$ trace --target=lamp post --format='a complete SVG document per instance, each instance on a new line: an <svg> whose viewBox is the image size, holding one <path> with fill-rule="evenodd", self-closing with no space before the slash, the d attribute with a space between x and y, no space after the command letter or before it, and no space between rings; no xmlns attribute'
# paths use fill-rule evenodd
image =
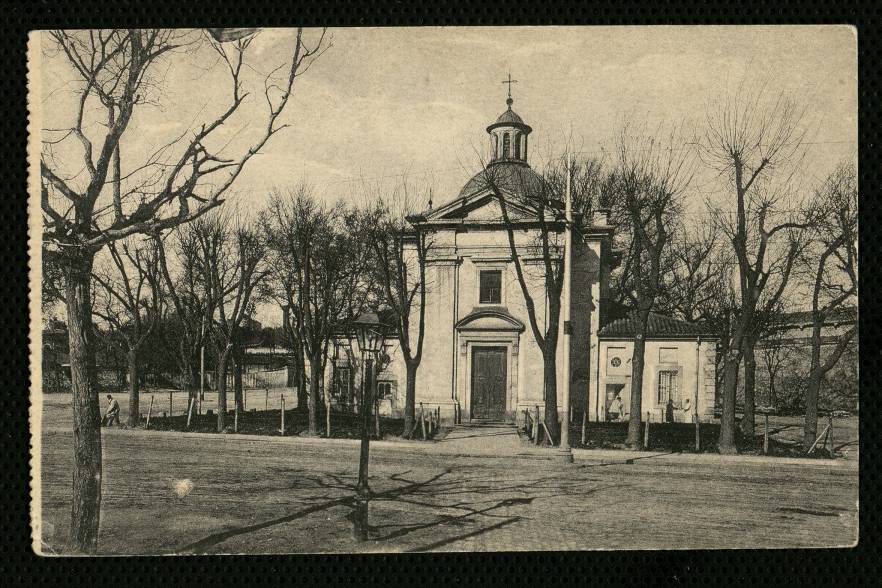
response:
<svg viewBox="0 0 882 588"><path fill-rule="evenodd" d="M373 381L371 364L383 345L383 326L375 313L362 313L354 322L357 340L362 360L362 392L360 406L360 434L361 438L358 477L355 502L356 506L353 518L353 538L362 542L368 539L368 505L370 497L368 482L369 448Z"/></svg>
<svg viewBox="0 0 882 588"><path fill-rule="evenodd" d="M560 451L564 463L573 463L574 459L569 440L571 389L571 372L570 368L571 358L571 336L572 332L571 317L572 231L572 202L571 194L572 156L568 153L567 160L567 169L565 211L565 238L563 280L563 335L562 339L563 347L563 383L559 413L561 423L560 442Z"/></svg>

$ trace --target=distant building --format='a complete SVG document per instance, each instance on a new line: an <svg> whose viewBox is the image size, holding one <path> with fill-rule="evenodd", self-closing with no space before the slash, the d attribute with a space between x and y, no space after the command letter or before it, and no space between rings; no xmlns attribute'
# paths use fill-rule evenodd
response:
<svg viewBox="0 0 882 588"><path fill-rule="evenodd" d="M808 311L783 313L757 345L756 395L758 404L773 406L781 412L801 412L804 406L804 393L811 364L812 313ZM859 397L858 366L858 338L855 334L837 364L827 375L821 387L819 406L822 410L857 410ZM821 357L823 362L839 342L842 335L857 324L858 312L856 307L851 306L838 309L830 313L822 325L821 338Z"/></svg>

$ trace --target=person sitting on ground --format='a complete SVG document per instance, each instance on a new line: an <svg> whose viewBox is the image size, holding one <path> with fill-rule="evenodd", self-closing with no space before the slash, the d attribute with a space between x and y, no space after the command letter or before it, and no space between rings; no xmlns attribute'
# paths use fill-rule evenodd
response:
<svg viewBox="0 0 882 588"><path fill-rule="evenodd" d="M115 420L118 426L120 426L119 414L120 412L120 407L117 401L113 398L111 394L107 394L108 406L104 419L106 426L111 426Z"/></svg>

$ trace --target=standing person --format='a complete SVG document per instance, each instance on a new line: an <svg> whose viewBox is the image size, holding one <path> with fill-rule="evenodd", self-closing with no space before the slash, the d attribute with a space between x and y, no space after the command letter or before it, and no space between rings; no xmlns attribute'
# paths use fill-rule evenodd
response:
<svg viewBox="0 0 882 588"><path fill-rule="evenodd" d="M613 421L617 421L622 420L623 405L620 394L617 394L611 403L608 409L608 420Z"/></svg>
<svg viewBox="0 0 882 588"><path fill-rule="evenodd" d="M665 422L670 423L674 422L674 418L673 414L674 412L672 399L668 398L666 405L665 412Z"/></svg>
<svg viewBox="0 0 882 588"><path fill-rule="evenodd" d="M120 418L119 420L120 407L117 401L113 398L111 394L107 394L108 406L104 419L106 426L112 426L113 422L116 421L117 426L120 426Z"/></svg>
<svg viewBox="0 0 882 588"><path fill-rule="evenodd" d="M693 422L694 418L694 413L691 399L687 396L684 400L682 409L684 414L684 422L689 423Z"/></svg>

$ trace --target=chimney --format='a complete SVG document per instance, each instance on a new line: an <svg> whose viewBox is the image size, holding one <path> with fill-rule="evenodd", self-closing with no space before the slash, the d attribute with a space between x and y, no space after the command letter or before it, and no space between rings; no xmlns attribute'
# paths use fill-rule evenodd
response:
<svg viewBox="0 0 882 588"><path fill-rule="evenodd" d="M592 222L593 226L599 226L603 227L608 226L609 222L610 208L598 208L593 211Z"/></svg>

